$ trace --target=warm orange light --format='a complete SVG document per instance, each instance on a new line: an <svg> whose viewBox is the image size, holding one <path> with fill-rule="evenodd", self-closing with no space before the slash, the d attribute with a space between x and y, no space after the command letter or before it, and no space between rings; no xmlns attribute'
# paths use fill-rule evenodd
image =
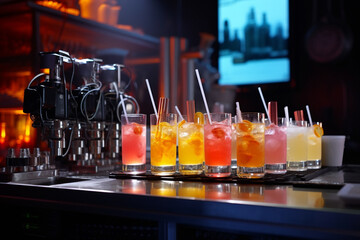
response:
<svg viewBox="0 0 360 240"><path fill-rule="evenodd" d="M24 141L25 143L29 143L30 141L30 135L31 123L30 118L27 118L25 129L25 134Z"/></svg>
<svg viewBox="0 0 360 240"><path fill-rule="evenodd" d="M50 8L63 12L77 16L81 13L80 12L78 9L73 8L69 8L60 1L36 1L37 4Z"/></svg>
<svg viewBox="0 0 360 240"><path fill-rule="evenodd" d="M46 74L50 74L50 69L48 68L43 68L45 69L41 69L41 72Z"/></svg>
<svg viewBox="0 0 360 240"><path fill-rule="evenodd" d="M2 122L1 125L1 138L5 138L6 136L6 130L5 132L6 127L6 123L4 122Z"/></svg>
<svg viewBox="0 0 360 240"><path fill-rule="evenodd" d="M0 108L0 147L6 148L13 147L22 147L23 145L29 147L33 147L36 142L36 137L37 133L35 128L32 125L32 121L29 115L24 113L22 109L18 108Z"/></svg>
<svg viewBox="0 0 360 240"><path fill-rule="evenodd" d="M6 134L6 123L4 122L2 122L1 125L0 141L1 145L2 144L5 142Z"/></svg>
<svg viewBox="0 0 360 240"><path fill-rule="evenodd" d="M22 145L22 144L24 137L21 133L18 137L17 141L16 139L16 144L18 145Z"/></svg>

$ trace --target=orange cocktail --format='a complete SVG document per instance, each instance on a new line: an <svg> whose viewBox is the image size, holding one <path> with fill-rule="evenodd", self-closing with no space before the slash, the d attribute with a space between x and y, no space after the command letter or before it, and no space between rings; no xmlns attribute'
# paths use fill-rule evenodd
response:
<svg viewBox="0 0 360 240"><path fill-rule="evenodd" d="M237 123L236 127L237 135L237 176L244 178L259 178L264 176L265 172L265 148L264 144L265 140L264 130L265 132L264 115L261 113L242 113L242 122Z"/></svg>
<svg viewBox="0 0 360 240"><path fill-rule="evenodd" d="M175 173L176 167L176 148L177 126L177 114L164 114L160 115L158 121L155 114L150 115L151 127L151 166L151 170L152 174L157 175L170 175Z"/></svg>

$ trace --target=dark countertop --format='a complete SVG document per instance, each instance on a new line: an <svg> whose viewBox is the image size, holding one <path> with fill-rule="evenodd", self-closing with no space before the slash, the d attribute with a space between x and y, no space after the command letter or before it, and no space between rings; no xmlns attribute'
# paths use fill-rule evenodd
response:
<svg viewBox="0 0 360 240"><path fill-rule="evenodd" d="M110 178L106 175L89 176L58 177L56 181L43 179L36 181L0 183L0 203L13 207L17 206L75 212L83 214L97 214L113 216L124 218L153 220L164 224L166 238L172 234L176 236L176 231L168 230L184 225L196 228L216 229L220 231L229 231L237 234L242 233L271 235L302 238L329 239L360 238L360 205L349 205L336 194L345 182L344 173L341 169L329 171L308 181L295 184L278 184L231 182L207 182L172 180L120 179Z"/></svg>

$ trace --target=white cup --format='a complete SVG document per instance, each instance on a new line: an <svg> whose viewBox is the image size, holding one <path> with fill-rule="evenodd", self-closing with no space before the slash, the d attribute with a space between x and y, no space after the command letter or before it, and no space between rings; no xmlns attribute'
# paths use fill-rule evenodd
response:
<svg viewBox="0 0 360 240"><path fill-rule="evenodd" d="M323 136L322 137L322 165L325 166L342 166L343 157L345 141L345 136L343 135L325 135Z"/></svg>

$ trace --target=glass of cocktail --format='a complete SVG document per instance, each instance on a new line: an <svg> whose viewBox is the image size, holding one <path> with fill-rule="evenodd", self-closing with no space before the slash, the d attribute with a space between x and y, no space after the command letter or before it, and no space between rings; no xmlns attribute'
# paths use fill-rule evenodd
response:
<svg viewBox="0 0 360 240"><path fill-rule="evenodd" d="M286 121L286 118L278 118L278 124L270 123L266 120L265 137L265 170L267 173L278 174L286 173L287 149Z"/></svg>
<svg viewBox="0 0 360 240"><path fill-rule="evenodd" d="M236 144L236 139L237 135L236 130L236 116L233 116L232 119L232 123L231 127L232 133L231 150L231 155L232 167L234 167L236 168L237 157Z"/></svg>
<svg viewBox="0 0 360 240"><path fill-rule="evenodd" d="M137 174L146 172L146 114L127 114L127 118L125 115L121 115L122 131L122 172L129 174Z"/></svg>
<svg viewBox="0 0 360 240"><path fill-rule="evenodd" d="M185 175L197 175L203 173L204 155L204 130L203 123L193 122L187 122L183 121L178 124L178 143L179 165L179 170L180 174Z"/></svg>
<svg viewBox="0 0 360 240"><path fill-rule="evenodd" d="M265 121L264 114L256 112L245 112L241 114L242 118L241 122L237 123L236 127L237 133L237 173L238 177L243 178L262 178L265 174L265 149L264 145L265 141Z"/></svg>
<svg viewBox="0 0 360 240"><path fill-rule="evenodd" d="M321 144L322 140L322 136L324 133L321 122L315 122L313 125L308 127L308 138L307 159L307 168L310 169L317 169L321 168L321 150L322 148Z"/></svg>
<svg viewBox="0 0 360 240"><path fill-rule="evenodd" d="M292 171L307 171L307 140L308 142L307 136L308 130L306 121L291 121L287 129L287 170Z"/></svg>
<svg viewBox="0 0 360 240"><path fill-rule="evenodd" d="M231 113L210 113L210 120L208 114L205 114L204 136L205 156L205 175L211 177L227 177L231 175Z"/></svg>
<svg viewBox="0 0 360 240"><path fill-rule="evenodd" d="M158 119L154 113L150 115L150 125L151 134L150 138L151 164L151 173L155 175L171 175L175 173L176 169L176 150L177 128L177 115L172 113L164 113L159 115Z"/></svg>

